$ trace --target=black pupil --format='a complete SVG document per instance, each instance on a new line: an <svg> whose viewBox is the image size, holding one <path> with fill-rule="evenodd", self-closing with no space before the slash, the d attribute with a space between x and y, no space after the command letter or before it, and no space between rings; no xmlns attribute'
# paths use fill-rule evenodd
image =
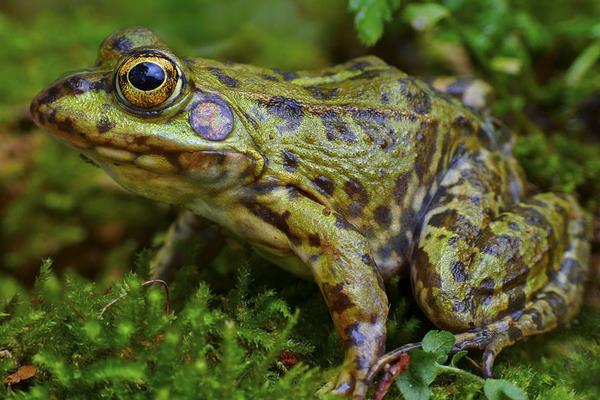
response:
<svg viewBox="0 0 600 400"><path fill-rule="evenodd" d="M162 84L165 79L165 74L163 69L157 64L150 62L142 62L133 67L129 72L128 75L129 80L132 85L139 90L148 91L158 88Z"/></svg>

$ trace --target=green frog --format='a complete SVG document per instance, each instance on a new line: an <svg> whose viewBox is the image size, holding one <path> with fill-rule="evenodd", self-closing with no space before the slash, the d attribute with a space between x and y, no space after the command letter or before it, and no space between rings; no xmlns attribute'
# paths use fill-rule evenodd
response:
<svg viewBox="0 0 600 400"><path fill-rule="evenodd" d="M31 102L31 114L36 123L104 169L115 181L132 192L186 209L173 225L153 265L157 276L164 276L170 268L175 241L195 236L209 222L244 240L279 266L318 283L345 351L344 361L327 390L356 399L364 398L374 374L419 344L410 344L385 355L386 323L389 306L385 284L393 276L409 276L414 297L426 316L438 327L456 333L454 350L481 349L483 374L491 376L493 361L501 350L526 337L546 332L569 322L580 307L589 254L589 219L572 196L550 193L526 193L522 171L511 154L513 139L509 131L478 110L480 97L468 85L415 79L375 57L362 57L324 70L292 72L177 55L152 32L143 28L131 28L111 34L102 44L95 66L63 77L44 90Z"/></svg>

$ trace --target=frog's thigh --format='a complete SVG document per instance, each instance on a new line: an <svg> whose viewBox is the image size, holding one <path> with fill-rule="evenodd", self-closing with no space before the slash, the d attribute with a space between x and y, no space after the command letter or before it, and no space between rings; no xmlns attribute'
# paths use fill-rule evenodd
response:
<svg viewBox="0 0 600 400"><path fill-rule="evenodd" d="M520 203L510 206L503 212L495 212L501 205L495 191L494 175L488 177L485 169L474 172L467 169L476 167L468 163L458 167L461 171L448 174L425 217L411 271L411 278L418 303L431 320L439 327L457 332L469 331L480 335L478 339L468 335L456 337L465 340L465 347L477 347L486 349L486 372L490 373L494 356L503 348L523 337L547 331L570 319L578 310L582 295L582 285L587 267L589 252L587 217L572 198L549 193L536 195Z"/></svg>
<svg viewBox="0 0 600 400"><path fill-rule="evenodd" d="M221 247L214 244L223 242L218 227L205 219L194 214L188 210L182 210L169 228L160 247L151 259L150 266L150 274L153 279L160 279L169 280L175 271L184 261L181 252L181 245L188 241L197 239L211 244L210 249L217 249ZM202 252L204 257L210 256L206 252Z"/></svg>

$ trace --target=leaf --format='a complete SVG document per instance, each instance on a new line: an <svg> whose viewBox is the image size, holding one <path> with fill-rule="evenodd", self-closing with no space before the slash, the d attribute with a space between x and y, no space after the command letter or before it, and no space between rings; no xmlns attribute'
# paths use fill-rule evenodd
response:
<svg viewBox="0 0 600 400"><path fill-rule="evenodd" d="M423 351L436 354L438 362L443 363L447 358L448 353L451 351L454 345L455 341L454 335L450 332L433 330L428 332L425 336L422 341L422 347Z"/></svg>
<svg viewBox="0 0 600 400"><path fill-rule="evenodd" d="M430 388L426 385L421 382L417 381L408 373L404 373L399 376L396 382L398 388L406 400L428 400L431 396L432 392Z"/></svg>
<svg viewBox="0 0 600 400"><path fill-rule="evenodd" d="M416 30L421 31L431 29L440 21L450 15L450 11L445 7L436 3L420 3L416 4L410 4L406 6L404 13L404 17L411 25Z"/></svg>
<svg viewBox="0 0 600 400"><path fill-rule="evenodd" d="M511 75L515 75L519 74L521 70L523 65L521 60L515 57L497 56L492 59L490 63L491 68L496 71Z"/></svg>
<svg viewBox="0 0 600 400"><path fill-rule="evenodd" d="M30 365L23 365L14 373L6 377L4 381L5 385L11 385L16 384L22 381L35 377L37 370L36 366Z"/></svg>
<svg viewBox="0 0 600 400"><path fill-rule="evenodd" d="M507 399L514 400L527 400L528 396L523 390L517 387L511 383L505 380L501 379L487 379L484 384L484 391L485 395L488 400L503 400Z"/></svg>
<svg viewBox="0 0 600 400"><path fill-rule="evenodd" d="M595 41L580 54L570 66L565 75L565 81L568 86L574 86L578 84L586 74L600 58L600 41Z"/></svg>
<svg viewBox="0 0 600 400"><path fill-rule="evenodd" d="M456 365L467 353L468 355L468 351L464 350L461 350L453 355L450 364L454 367L456 367Z"/></svg>
<svg viewBox="0 0 600 400"><path fill-rule="evenodd" d="M385 22L389 22L394 11L397 10L400 4L400 0L349 0L349 10L355 13L354 23L358 33L359 38L365 45L372 45L376 43L383 34L384 26Z"/></svg>
<svg viewBox="0 0 600 400"><path fill-rule="evenodd" d="M410 358L410 362L408 370L401 374L396 382L398 388L407 399L427 399L432 395L429 386L435 379L439 372L437 361L439 357L438 353L427 352L422 350L413 350L409 352Z"/></svg>

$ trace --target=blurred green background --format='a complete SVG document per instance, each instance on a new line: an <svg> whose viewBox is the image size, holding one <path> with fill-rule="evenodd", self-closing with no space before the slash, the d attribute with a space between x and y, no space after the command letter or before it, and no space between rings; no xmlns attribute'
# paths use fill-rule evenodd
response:
<svg viewBox="0 0 600 400"><path fill-rule="evenodd" d="M416 76L452 75L481 78L490 83L497 93L492 112L519 135L516 152L535 189L575 192L595 218L594 266L599 265L600 197L600 3L596 0L559 1L449 0L434 2L387 0L170 0L93 1L61 0L4 0L0 1L0 287L0 302L7 302L14 293L26 293L37 276L42 258L52 257L57 274L69 270L108 286L134 267L136 257L159 239L177 210L125 193L99 170L83 162L76 153L56 143L33 125L28 115L28 102L36 92L65 72L93 65L100 42L113 30L139 24L153 29L180 54L255 64L287 70L318 68L370 53ZM563 380L551 371L556 365L514 350L512 360L525 359L540 370L534 393L587 396L592 399L598 391L585 389L597 385L580 374L587 368L582 360L560 359L576 368ZM244 249L225 253L216 262L217 275L201 274L217 292L226 290L235 279L235 269L242 263ZM281 273L276 279L258 278L258 286L285 292L286 285L295 285L310 293L311 307L319 301L317 291ZM589 338L575 330L572 338L555 337L558 348L598 345L599 336ZM588 297L588 315L596 315L600 306L597 274L592 276ZM307 307L307 300L292 296L284 299L293 307ZM258 271L271 271L267 263L252 257ZM314 365L328 366L313 356ZM423 331L413 331L413 341Z"/></svg>

